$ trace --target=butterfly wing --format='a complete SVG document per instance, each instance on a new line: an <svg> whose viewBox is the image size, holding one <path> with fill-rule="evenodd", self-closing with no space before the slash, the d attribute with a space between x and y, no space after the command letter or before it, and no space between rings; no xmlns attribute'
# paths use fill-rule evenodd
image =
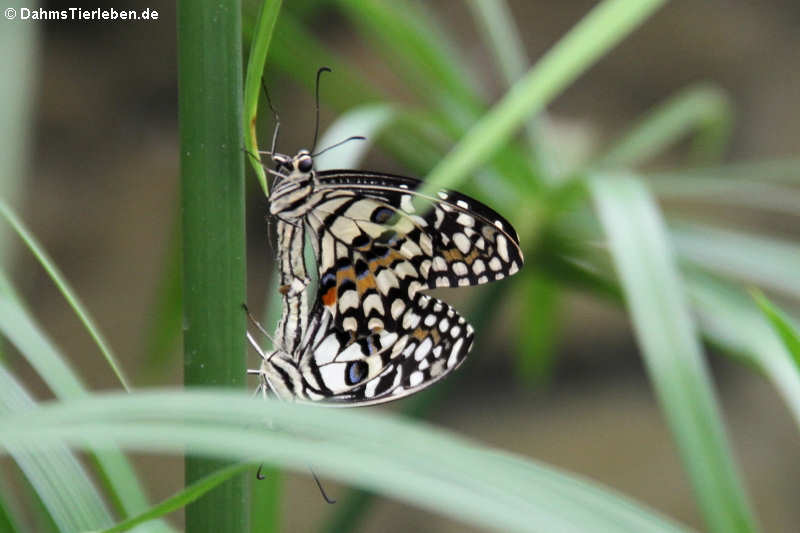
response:
<svg viewBox="0 0 800 533"><path fill-rule="evenodd" d="M318 261L319 281L318 301L330 311L338 328L362 336L381 330L393 330L397 321L418 291L430 288L475 285L501 279L518 271L523 261L518 238L512 226L492 209L462 194L451 191L440 191L437 197L423 196L416 192L422 182L412 178L374 173L346 171L325 171L317 174L320 199L309 212L306 220L313 234Z"/></svg>
<svg viewBox="0 0 800 533"><path fill-rule="evenodd" d="M410 395L442 379L461 364L470 350L473 339L473 329L451 306L426 294L418 294L397 322L398 326L394 331L380 331L358 339L335 328L325 327L324 320L300 361L300 370L303 377L303 397L331 406L357 406L387 402Z"/></svg>

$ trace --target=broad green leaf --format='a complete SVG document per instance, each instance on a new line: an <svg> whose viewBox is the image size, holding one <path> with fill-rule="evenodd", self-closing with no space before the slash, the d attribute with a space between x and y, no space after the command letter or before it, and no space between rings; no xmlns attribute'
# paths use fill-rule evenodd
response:
<svg viewBox="0 0 800 533"><path fill-rule="evenodd" d="M261 459L303 472L311 461L319 473L386 494L465 522L504 531L550 531L569 532L614 531L627 532L678 532L685 528L607 489L526 459L477 445L427 425L365 410L324 409L269 401L257 401L230 393L193 390L178 392L137 392L131 395L109 394L46 406L20 415L0 417L0 445L11 447L39 441L43 446L66 442L74 446L84 446L87 440L125 446L135 450L184 452L249 461Z"/></svg>
<svg viewBox="0 0 800 533"><path fill-rule="evenodd" d="M590 186L598 214L608 239L610 250L645 363L693 487L698 503L710 530L718 533L751 532L757 529L728 444L721 413L714 392L695 326L690 315L681 280L669 246L667 232L657 208L642 182L625 175L598 175L591 179Z"/></svg>

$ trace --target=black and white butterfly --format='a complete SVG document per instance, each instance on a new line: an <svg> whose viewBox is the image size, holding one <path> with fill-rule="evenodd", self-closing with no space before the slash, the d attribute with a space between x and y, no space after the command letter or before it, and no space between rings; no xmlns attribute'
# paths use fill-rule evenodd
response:
<svg viewBox="0 0 800 533"><path fill-rule="evenodd" d="M523 259L517 235L510 223L484 204L454 191L440 191L434 196L420 193L420 180L382 173L347 170L314 171L313 153L303 149L294 156L275 153L276 130L270 155L276 167L269 172L276 177L269 200L269 212L276 217L283 312L274 342L277 349L266 354L248 333L248 339L263 358L259 371L262 392L272 391L277 397L343 405L361 405L399 399L434 383L459 366L471 348L474 329L449 305L422 292L432 288L477 285L511 276L522 267ZM308 234L315 253L318 284L312 305L307 304L309 279L303 256L303 244Z"/></svg>
<svg viewBox="0 0 800 533"><path fill-rule="evenodd" d="M270 213L278 218L278 243L284 310L276 336L279 349L266 354L257 347L263 359L259 373L263 392L270 390L278 397L340 405L363 405L401 398L434 383L459 366L472 346L473 329L451 306L420 291L433 288L475 285L503 278L518 271L523 261L518 239L511 225L490 208L458 192L442 191L435 197L417 194L420 181L405 177L361 171L315 171L310 153L302 150L296 156L274 155L277 176L270 199ZM302 246L308 231L315 253L319 282L310 313L306 316L308 279Z"/></svg>

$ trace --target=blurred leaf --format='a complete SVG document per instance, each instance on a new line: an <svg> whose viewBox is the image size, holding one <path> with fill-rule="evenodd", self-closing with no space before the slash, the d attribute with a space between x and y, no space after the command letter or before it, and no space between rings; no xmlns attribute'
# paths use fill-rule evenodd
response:
<svg viewBox="0 0 800 533"><path fill-rule="evenodd" d="M32 119L31 109L37 94L35 86L38 65L37 56L37 38L41 27L34 24L7 22L0 33L0 50L4 50L3 59L3 75L0 79L0 124L4 125L0 131L0 199L11 205L20 206L23 190L22 186L26 175L25 168L29 154L30 127L36 122ZM11 247L13 240L6 228L0 227L0 268L10 268L14 255ZM30 5L23 0L12 0L4 4L5 8L18 8Z"/></svg>
<svg viewBox="0 0 800 533"><path fill-rule="evenodd" d="M41 446L35 441L20 445L10 445L8 450L30 483L60 531L68 532L97 529L110 525L113 521L98 492L76 458L64 444ZM4 367L0 366L0 417L21 412L27 412L35 407L35 403Z"/></svg>
<svg viewBox="0 0 800 533"><path fill-rule="evenodd" d="M212 489L216 487L252 466L250 463L233 465L219 470L199 480L158 504L143 512L113 526L103 530L103 533L115 533L127 531L140 524L159 518L184 507L188 504L195 501Z"/></svg>
<svg viewBox="0 0 800 533"><path fill-rule="evenodd" d="M59 399L79 398L87 394L79 378L70 367L67 361L42 331L30 315L16 298L3 289L9 285L4 275L0 271L0 331L17 349ZM91 454L97 464L98 471L112 501L124 516L138 512L148 506L147 499L130 464L121 452L111 449L103 451L95 451ZM170 531L164 524L154 526L160 531Z"/></svg>
<svg viewBox="0 0 800 533"><path fill-rule="evenodd" d="M673 224L670 234L680 256L713 272L734 277L754 284L779 290L796 298L800 298L800 246L794 243L770 237L750 235L740 231L734 231L697 224Z"/></svg>
<svg viewBox="0 0 800 533"><path fill-rule="evenodd" d="M500 148L529 117L539 112L557 95L608 51L637 27L662 4L663 0L606 0L596 6L579 22L520 79L499 102L474 125L447 156L430 173L423 192L430 194L441 188L455 188L460 182Z"/></svg>
<svg viewBox="0 0 800 533"><path fill-rule="evenodd" d="M707 85L700 85L684 89L651 111L605 154L597 161L596 165L607 168L623 168L634 167L657 154L691 131L696 129L694 161L704 163L714 162L721 155L728 138L732 120L732 110L726 94L718 88Z"/></svg>
<svg viewBox="0 0 800 533"><path fill-rule="evenodd" d="M395 118L395 112L391 106L383 104L371 104L353 108L340 116L334 123L329 126L317 144L323 150L330 149L323 154L317 155L314 160L317 170L358 168L359 164L381 133ZM365 136L366 140L351 140L333 149L329 148L353 135Z"/></svg>
<svg viewBox="0 0 800 533"><path fill-rule="evenodd" d="M431 105L440 110L456 124L464 126L468 119L482 107L464 62L460 60L458 51L444 38L442 25L432 26L433 15L424 11L423 5L397 0L390 2L375 0L339 0L338 4L351 19L364 31L384 47L385 55L394 58L393 64L397 65L402 72L402 77L412 89L426 97L432 97Z"/></svg>
<svg viewBox="0 0 800 533"><path fill-rule="evenodd" d="M523 271L523 277L519 280L515 292L519 297L522 307L517 324L518 328L517 359L519 374L523 379L533 382L540 382L548 377L552 368L559 321L557 310L559 291L553 280L530 267Z"/></svg>
<svg viewBox="0 0 800 533"><path fill-rule="evenodd" d="M302 471L310 461L320 473L390 495L462 521L503 531L535 531L588 532L592 531L673 532L688 530L611 490L507 453L475 445L433 427L366 410L332 410L268 401L254 401L228 392L193 391L98 395L92 398L45 406L19 416L0 417L0 441L6 446L17 446L36 441L48 446L65 441L80 447L90 438L143 450L188 452L249 461L259 458ZM269 422L271 429L258 427Z"/></svg>
<svg viewBox="0 0 800 533"><path fill-rule="evenodd" d="M674 180L678 179L693 180L702 180L719 179L734 183L738 180L748 179L763 182L771 181L786 183L800 183L800 159L783 159L769 160L703 167L683 169L675 171L663 171L650 173L649 176L655 180Z"/></svg>
<svg viewBox="0 0 800 533"><path fill-rule="evenodd" d="M790 318L779 308L773 304L759 291L753 291L753 297L763 313L769 320L772 326L779 335L788 352L792 357L799 370L800 368L800 334Z"/></svg>
<svg viewBox="0 0 800 533"><path fill-rule="evenodd" d="M509 88L524 75L530 65L527 55L512 14L505 0L470 0L466 3L472 10L473 16L489 49L492 53L501 73L505 80L505 87ZM550 180L554 170L552 162L549 158L549 148L545 143L544 116L529 118L524 125L533 164L537 175L542 175L546 180Z"/></svg>
<svg viewBox="0 0 800 533"><path fill-rule="evenodd" d="M123 372L119 366L116 358L91 317L55 264L48 255L38 241L29 231L13 211L4 201L0 198L0 214L12 227L42 266L58 288L101 351L107 362L125 390L129 390L129 386Z"/></svg>
<svg viewBox="0 0 800 533"><path fill-rule="evenodd" d="M792 188L767 182L747 179L729 179L718 177L708 177L693 175L684 176L676 175L659 176L649 181L652 188L661 198L700 201L722 206L739 207L772 211L779 214L800 215L800 193Z"/></svg>
<svg viewBox="0 0 800 533"><path fill-rule="evenodd" d="M666 230L654 202L641 182L627 176L617 175L595 175L590 183L596 207L609 241L609 246L647 368L692 483L698 504L711 531L723 533L756 531L756 527L730 451L722 419L694 325L690 315L680 279L670 251Z"/></svg>
<svg viewBox="0 0 800 533"><path fill-rule="evenodd" d="M265 63L272 38L273 32L283 0L263 0L260 5L254 28L246 72L244 87L244 138L249 160L265 195L269 197L269 192L264 169L261 163L256 132L256 118L258 110L258 104Z"/></svg>
<svg viewBox="0 0 800 533"><path fill-rule="evenodd" d="M764 318L762 313L755 304L744 292L707 275L701 275L695 272L689 278L688 286L694 308L705 333L708 339L728 352L743 357L756 368L761 370L783 398L800 429L800 375L790 353L776 332Z"/></svg>

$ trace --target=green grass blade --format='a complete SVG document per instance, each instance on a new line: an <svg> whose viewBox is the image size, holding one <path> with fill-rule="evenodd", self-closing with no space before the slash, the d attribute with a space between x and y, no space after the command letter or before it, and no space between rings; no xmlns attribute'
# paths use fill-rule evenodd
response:
<svg viewBox="0 0 800 533"><path fill-rule="evenodd" d="M241 307L245 300L245 259L243 119L241 1L200 0L178 2L179 126L180 134L184 304L184 386L245 387L245 315ZM187 530L234 533L247 530L246 482L243 476L238 476L206 494L202 500L188 505L185 513ZM186 483L194 483L227 464L190 455L185 460Z"/></svg>
<svg viewBox="0 0 800 533"><path fill-rule="evenodd" d="M246 149L249 153L248 157L264 193L269 197L269 192L265 172L261 162L256 132L256 121L258 109L258 103L265 63L281 6L283 0L262 0L255 23L246 72L244 88L244 101L245 129L244 136Z"/></svg>
<svg viewBox="0 0 800 533"><path fill-rule="evenodd" d="M34 25L14 23L7 23L0 35L0 50L8 51L4 56L3 75L0 79L0 124L4 125L0 133L0 198L12 205L19 205L22 195L26 164L29 154L30 128L35 122L32 117L31 109L37 93L35 86L37 66L37 41L41 28ZM10 268L14 257L10 232L0 227L0 268ZM30 4L23 0L12 0L6 7L19 9Z"/></svg>
<svg viewBox="0 0 800 533"><path fill-rule="evenodd" d="M467 3L486 43L488 48L492 53L508 88L523 76L529 67L530 63L511 12L505 0L469 0ZM525 131L533 163L536 168L536 174L543 176L549 180L553 170L544 136L543 117L532 117L525 122Z"/></svg>
<svg viewBox="0 0 800 533"><path fill-rule="evenodd" d="M761 286L771 288L800 299L800 246L792 242L772 237L750 235L746 233L696 224L675 224L671 229L671 237L680 256L706 269L719 274L730 276Z"/></svg>
<svg viewBox="0 0 800 533"><path fill-rule="evenodd" d="M800 429L800 375L785 344L767 321L752 299L741 291L714 278L694 274L689 279L689 294L705 335L712 343L733 354L743 357L751 364L762 372L782 397Z"/></svg>
<svg viewBox="0 0 800 533"><path fill-rule="evenodd" d="M791 318L771 302L759 291L754 290L752 295L759 307L780 337L789 354L791 355L798 369L800 369L800 334L796 325L792 322Z"/></svg>
<svg viewBox="0 0 800 533"><path fill-rule="evenodd" d="M144 512L104 530L103 533L117 533L129 530L138 525L164 516L182 508L188 504L195 501L209 491L247 469L253 466L249 463L232 465L213 473L201 479Z"/></svg>
<svg viewBox="0 0 800 533"><path fill-rule="evenodd" d="M130 390L127 380L110 347L100 332L94 321L58 268L45 251L38 241L8 205L0 198L0 214L20 237L51 278L87 330L125 390Z"/></svg>
<svg viewBox="0 0 800 533"><path fill-rule="evenodd" d="M648 180L651 187L660 198L696 201L728 207L769 211L777 214L800 215L800 192L784 185L749 179L731 179L693 175L682 176L676 173Z"/></svg>
<svg viewBox="0 0 800 533"><path fill-rule="evenodd" d="M432 24L432 15L424 10L422 5L398 0L387 2L376 0L338 0L338 4L354 23L382 46L387 54L395 58L394 63L403 73L403 78L408 81L409 87L432 100L433 104L456 123L462 122L479 110L482 104L475 91L475 85L470 78L464 61L459 60L459 52L442 36L443 30L441 25Z"/></svg>
<svg viewBox="0 0 800 533"><path fill-rule="evenodd" d="M82 397L87 394L79 378L71 368L64 357L42 331L30 315L7 289L8 283L4 275L0 271L0 333L13 344L53 392L58 399L69 399ZM117 450L108 449L102 451L94 450L92 456L97 464L98 471L110 498L123 516L138 512L148 507L148 501L132 467L123 454ZM170 531L162 523L158 531Z"/></svg>
<svg viewBox="0 0 800 533"><path fill-rule="evenodd" d="M732 182L743 179L749 179L757 181L783 183L800 183L800 159L796 158L778 159L691 168L674 171L667 171L653 172L648 175L655 180L681 179L692 180L697 179L708 180L713 179L728 180Z"/></svg>
<svg viewBox="0 0 800 533"><path fill-rule="evenodd" d="M24 446L11 447L9 451L33 488L59 530L63 532L70 532L105 527L113 523L112 518L105 506L102 498L81 466L77 459L65 445L43 448L34 443L30 443ZM31 410L35 407L35 403L27 393L7 371L4 367L0 366L0 416Z"/></svg>
<svg viewBox="0 0 800 533"><path fill-rule="evenodd" d="M637 27L662 4L664 0L606 0L596 6L526 73L496 105L473 126L448 155L429 175L424 192L431 194L439 188L453 188L507 142L518 128L532 115L539 112L556 96L603 55Z"/></svg>
<svg viewBox="0 0 800 533"><path fill-rule="evenodd" d="M599 216L609 241L610 249L647 368L693 486L697 501L710 530L718 533L751 532L757 529L731 453L722 420L697 334L684 297L684 290L671 254L666 231L654 202L641 182L630 177L597 175L591 180L590 186Z"/></svg>
<svg viewBox="0 0 800 533"><path fill-rule="evenodd" d="M323 409L268 401L256 401L226 392L195 391L97 395L92 399L45 406L24 415L0 417L0 445L17 446L37 440L49 445L65 441L81 447L87 438L153 451L183 451L186 447L195 453L251 461L256 457L303 472L311 461L319 473L387 494L468 523L504 531L544 531L577 532L606 531L664 533L688 530L611 490L506 453L479 446L424 424L364 410ZM269 420L272 430L259 426Z"/></svg>
<svg viewBox="0 0 800 533"><path fill-rule="evenodd" d="M707 85L700 85L684 89L651 111L605 154L596 162L598 166L609 168L625 168L635 166L656 155L691 131L696 130L695 162L706 163L713 163L722 152L729 136L732 119L731 105L726 94L718 88Z"/></svg>

